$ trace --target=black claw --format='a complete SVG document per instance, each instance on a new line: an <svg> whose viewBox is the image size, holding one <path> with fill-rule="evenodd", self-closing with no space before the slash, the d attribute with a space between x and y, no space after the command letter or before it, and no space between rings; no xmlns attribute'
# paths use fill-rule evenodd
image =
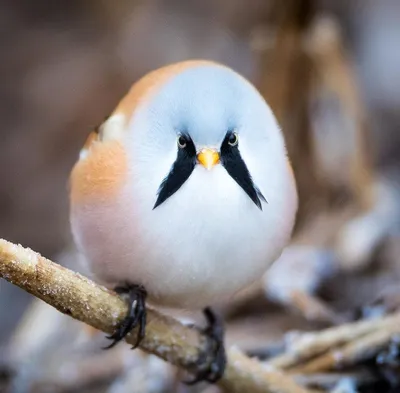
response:
<svg viewBox="0 0 400 393"><path fill-rule="evenodd" d="M146 310L144 300L142 301L144 302L138 302L137 316L138 316L136 323L135 321L135 326L139 323L139 327L137 335L137 339L135 345L132 346L132 349L136 349L144 337L145 336L146 318Z"/></svg>
<svg viewBox="0 0 400 393"><path fill-rule="evenodd" d="M197 362L197 365L201 371L197 373L193 379L188 381L183 382L188 385L193 385L201 381L206 381L210 383L215 383L223 376L226 365L226 356L224 344L224 330L222 320L213 312L211 308L207 307L203 311L207 321L207 326L203 331L207 338L206 350L200 356ZM207 362L210 356L211 353L212 360Z"/></svg>
<svg viewBox="0 0 400 393"><path fill-rule="evenodd" d="M137 348L137 347L145 336L146 316L146 307L145 302L147 294L144 286L127 284L124 286L119 286L114 289L118 294L127 294L129 298L129 309L127 314L123 321L119 325L113 334L105 337L113 341L111 344L103 349L109 349L115 346L120 341L133 329L138 326L139 326L136 343L133 345L132 349Z"/></svg>

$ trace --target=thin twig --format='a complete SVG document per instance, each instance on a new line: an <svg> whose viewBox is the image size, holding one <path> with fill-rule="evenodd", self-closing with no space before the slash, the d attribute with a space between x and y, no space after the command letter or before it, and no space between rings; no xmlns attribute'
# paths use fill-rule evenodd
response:
<svg viewBox="0 0 400 393"><path fill-rule="evenodd" d="M116 294L96 284L88 279L45 258L30 249L0 239L0 276L46 302L61 312L90 325L97 329L107 333L112 333L117 323L123 319L127 311L127 304ZM204 338L198 329L185 326L174 319L161 314L149 307L146 335L140 346L140 348L190 372L196 372L196 361L204 348ZM267 370L258 362L248 358L238 350L230 349L228 353L228 363L224 376L219 382L220 386L233 393L245 392L260 393L305 393L309 391L295 384L292 379L281 372L273 370ZM135 328L127 337L126 341L131 344L135 343L137 332Z"/></svg>
<svg viewBox="0 0 400 393"><path fill-rule="evenodd" d="M393 336L400 333L400 317L396 317L398 318L391 321L393 322L385 328L370 333L347 344L342 347L332 349L328 352L308 362L290 370L292 373L310 373L321 372L346 366L351 365L359 361L365 360L373 356L376 356L380 350L384 348L386 344L388 344Z"/></svg>
<svg viewBox="0 0 400 393"><path fill-rule="evenodd" d="M253 392L253 390L246 390L249 388L241 382L250 377L260 388L263 385L267 387L266 391L276 393L292 392L295 393L303 393L307 392L311 393L311 391L296 385L292 379L287 377L287 375L283 372L270 367L265 367L259 362L246 356L240 351L234 347L229 350L229 360L232 365L237 365L235 372L241 375L241 379L229 374L231 372L235 370L232 367L228 369L228 373L227 377L222 384L226 389L227 392Z"/></svg>
<svg viewBox="0 0 400 393"><path fill-rule="evenodd" d="M313 294L298 290L294 290L291 294L291 305L299 311L307 320L333 325L337 325L342 322L341 318L326 304L321 300L313 295Z"/></svg>
<svg viewBox="0 0 400 393"><path fill-rule="evenodd" d="M293 339L289 344L286 353L273 358L266 363L270 365L279 368L286 369L290 368L303 361L326 351L333 347L348 343L372 332L379 331L384 331L390 327L396 325L400 326L400 312L386 317L351 323L341 325L341 326L329 328L317 333L308 333L302 334L297 338Z"/></svg>

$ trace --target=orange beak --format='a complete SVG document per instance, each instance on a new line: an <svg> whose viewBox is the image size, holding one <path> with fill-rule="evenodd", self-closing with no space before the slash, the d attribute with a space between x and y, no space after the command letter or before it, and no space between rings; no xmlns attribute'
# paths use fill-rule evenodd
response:
<svg viewBox="0 0 400 393"><path fill-rule="evenodd" d="M214 166L219 163L220 159L220 155L217 151L213 149L212 149L207 148L203 149L198 153L197 158L200 164L204 166L207 170L209 170Z"/></svg>

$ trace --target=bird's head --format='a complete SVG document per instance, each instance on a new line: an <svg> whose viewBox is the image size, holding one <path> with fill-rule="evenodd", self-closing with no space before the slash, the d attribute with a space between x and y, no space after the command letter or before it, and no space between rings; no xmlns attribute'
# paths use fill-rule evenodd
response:
<svg viewBox="0 0 400 393"><path fill-rule="evenodd" d="M136 83L110 116L89 139L81 154L81 159L75 167L72 177L72 199L78 199L84 194L111 193L134 179L136 189L142 189L148 207L158 209L167 203L180 203L178 194L192 192L198 194L202 192L210 194L218 184L230 184L229 192L239 195L262 210L265 204L280 198L279 191L284 177L290 173L283 137L269 107L256 89L246 79L227 67L209 61L189 61L171 65L152 72Z"/></svg>

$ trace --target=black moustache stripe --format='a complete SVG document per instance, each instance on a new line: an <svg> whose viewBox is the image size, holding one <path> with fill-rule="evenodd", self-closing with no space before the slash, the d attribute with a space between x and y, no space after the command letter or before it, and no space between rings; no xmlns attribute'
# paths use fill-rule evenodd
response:
<svg viewBox="0 0 400 393"><path fill-rule="evenodd" d="M178 148L177 158L172 167L169 173L162 182L158 190L158 196L155 204L153 210L164 202L176 192L177 192L182 185L187 181L194 169L196 164L196 150L194 145L190 138L186 136L187 140L187 146L184 148Z"/></svg>
<svg viewBox="0 0 400 393"><path fill-rule="evenodd" d="M241 156L237 145L232 147L228 142L229 141L230 133L228 133L221 146L221 162L222 164L229 174L245 192L261 211L262 209L262 205L261 200L268 203L262 193L254 183L247 167Z"/></svg>
<svg viewBox="0 0 400 393"><path fill-rule="evenodd" d="M188 179L194 170L196 163L196 150L192 141L188 135L185 135L187 143L185 148L178 148L177 157L169 173L162 182L157 193L158 197L153 208L153 210L159 206L180 189L180 188ZM228 132L221 146L221 163L228 173L245 192L261 211L262 205L261 201L268 203L262 193L254 183L246 165L241 156L239 151L238 146L232 146L228 143L231 133Z"/></svg>

